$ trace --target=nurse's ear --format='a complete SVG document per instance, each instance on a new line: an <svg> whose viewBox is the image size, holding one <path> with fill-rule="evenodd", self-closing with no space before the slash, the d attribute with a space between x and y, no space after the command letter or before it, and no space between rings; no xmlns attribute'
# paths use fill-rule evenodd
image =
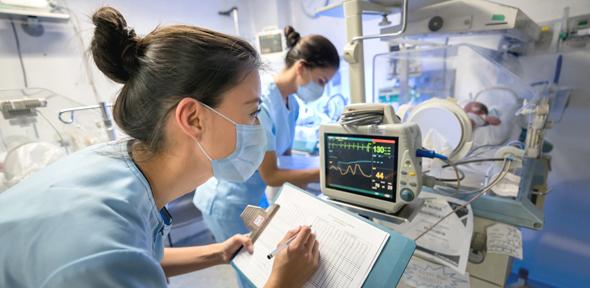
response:
<svg viewBox="0 0 590 288"><path fill-rule="evenodd" d="M307 84L310 80L309 75L309 71L307 71L308 69L304 60L297 60L292 67L298 77L298 86Z"/></svg>
<svg viewBox="0 0 590 288"><path fill-rule="evenodd" d="M306 65L304 60L297 60L293 66L297 75L302 78L305 78L306 69L307 69Z"/></svg>
<svg viewBox="0 0 590 288"><path fill-rule="evenodd" d="M175 118L176 122L182 131L189 137L196 140L200 139L205 127L204 123L205 117L204 118L206 108L202 105L196 100L190 97L186 97L181 100L176 107L175 112Z"/></svg>

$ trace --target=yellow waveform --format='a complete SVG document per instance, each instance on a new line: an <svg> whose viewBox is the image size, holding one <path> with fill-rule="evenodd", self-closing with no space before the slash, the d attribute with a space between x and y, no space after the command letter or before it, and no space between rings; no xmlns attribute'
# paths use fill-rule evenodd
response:
<svg viewBox="0 0 590 288"><path fill-rule="evenodd" d="M355 175L358 173L367 178L371 178L372 176L371 174L367 175L362 169L360 165L361 164L354 164L354 166L350 165L347 165L345 170L343 172L342 168L334 165L330 166L329 167L330 170L338 170L341 175L343 176L349 174Z"/></svg>

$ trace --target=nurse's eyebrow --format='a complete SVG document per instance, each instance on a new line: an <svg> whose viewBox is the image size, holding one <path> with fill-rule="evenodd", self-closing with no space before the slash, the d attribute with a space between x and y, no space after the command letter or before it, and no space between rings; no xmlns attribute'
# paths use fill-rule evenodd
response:
<svg viewBox="0 0 590 288"><path fill-rule="evenodd" d="M262 102L261 98L257 98L250 100L246 102L245 103L245 104L258 103L258 104L262 103Z"/></svg>

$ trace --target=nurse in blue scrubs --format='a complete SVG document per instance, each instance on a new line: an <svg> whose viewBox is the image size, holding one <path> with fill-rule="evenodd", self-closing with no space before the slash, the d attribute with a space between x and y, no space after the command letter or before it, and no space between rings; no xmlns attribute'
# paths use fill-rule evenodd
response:
<svg viewBox="0 0 590 288"><path fill-rule="evenodd" d="M165 208L165 204L191 191L211 177L232 181L249 178L259 166L264 155L265 133L257 118L260 100L259 57L251 45L241 39L197 27L181 25L159 27L143 37L137 36L117 10L104 6L93 15L92 20L96 26L91 48L95 63L106 76L123 85L114 107L113 115L119 127L130 136L129 140L98 145L73 154L39 171L0 195L0 287L167 287L165 278L227 262L242 245L251 253L253 242L245 235L232 235L220 243L201 247L163 248L163 242L173 221ZM308 227L295 228L283 238L297 237L275 257L272 272L265 287L301 287L313 274L319 265L318 243Z"/></svg>
<svg viewBox="0 0 590 288"><path fill-rule="evenodd" d="M275 186L280 186L287 182L302 186L319 181L319 169L297 170L288 170L277 168L277 158L281 155L289 155L293 143L295 127L299 112L299 106L296 97L306 103L311 102L322 96L325 86L334 75L339 67L339 57L336 47L326 38L319 35L310 35L302 38L292 27L288 26L284 31L289 49L286 55L284 70L274 77L274 81L263 90L261 109L259 118L266 131L267 144L264 159L257 172L249 178L243 179L234 179L239 181L229 181L217 178L213 178L198 188L194 198L195 205L202 211L205 221L218 242L224 241L237 233L249 233L240 218L240 214L248 204L257 205L264 196L266 185ZM240 180L247 180L243 184Z"/></svg>

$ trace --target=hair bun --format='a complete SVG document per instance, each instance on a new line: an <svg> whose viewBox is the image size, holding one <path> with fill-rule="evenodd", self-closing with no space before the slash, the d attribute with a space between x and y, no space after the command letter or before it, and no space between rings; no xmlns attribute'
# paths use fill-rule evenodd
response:
<svg viewBox="0 0 590 288"><path fill-rule="evenodd" d="M92 21L96 27L93 39L91 44L91 48L94 60L100 70L112 80L119 83L126 83L137 69L139 62L139 39L136 35L133 29L127 28L127 22L119 11L111 7L102 7L92 15Z"/></svg>
<svg viewBox="0 0 590 288"><path fill-rule="evenodd" d="M286 40L288 49L293 47L298 43L301 38L300 34L291 26L286 26L284 29L284 33Z"/></svg>

